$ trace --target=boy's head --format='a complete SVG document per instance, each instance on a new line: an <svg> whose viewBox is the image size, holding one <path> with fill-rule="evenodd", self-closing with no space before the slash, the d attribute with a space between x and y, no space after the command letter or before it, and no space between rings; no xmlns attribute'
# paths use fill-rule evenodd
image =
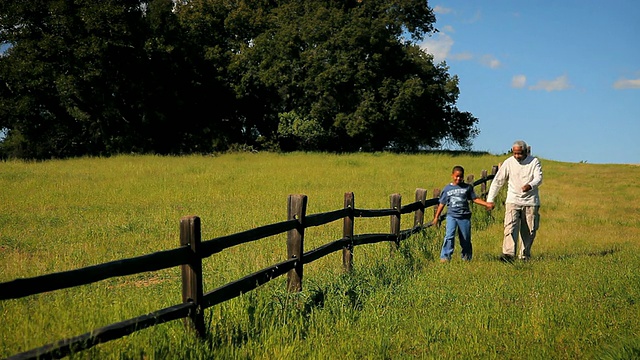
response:
<svg viewBox="0 0 640 360"><path fill-rule="evenodd" d="M461 166L454 166L452 170L452 179L453 184L458 185L464 182L464 168Z"/></svg>

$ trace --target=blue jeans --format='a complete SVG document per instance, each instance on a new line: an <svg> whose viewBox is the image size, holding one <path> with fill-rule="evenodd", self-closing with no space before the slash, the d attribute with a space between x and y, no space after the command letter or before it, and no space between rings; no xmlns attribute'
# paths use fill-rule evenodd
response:
<svg viewBox="0 0 640 360"><path fill-rule="evenodd" d="M463 260L472 260L471 227L471 218L456 218L448 216L446 218L446 227L445 236L440 256L441 259L451 260L454 250L455 235L457 230L462 251L461 255Z"/></svg>

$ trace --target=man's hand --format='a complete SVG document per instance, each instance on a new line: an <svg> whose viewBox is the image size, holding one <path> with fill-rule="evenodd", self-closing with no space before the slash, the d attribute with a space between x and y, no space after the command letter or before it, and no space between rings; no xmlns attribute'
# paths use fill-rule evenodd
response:
<svg viewBox="0 0 640 360"><path fill-rule="evenodd" d="M489 210L493 210L495 208L495 204L492 202L487 202L487 209Z"/></svg>
<svg viewBox="0 0 640 360"><path fill-rule="evenodd" d="M524 185L522 188L522 191L525 192L527 192L531 190L532 189L531 185L527 184L528 185Z"/></svg>

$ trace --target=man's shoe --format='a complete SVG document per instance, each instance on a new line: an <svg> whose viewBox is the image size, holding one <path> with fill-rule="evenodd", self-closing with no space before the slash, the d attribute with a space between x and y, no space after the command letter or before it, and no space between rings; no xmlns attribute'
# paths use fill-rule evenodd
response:
<svg viewBox="0 0 640 360"><path fill-rule="evenodd" d="M512 263L514 261L514 257L513 255L503 254L500 257L500 261L507 263Z"/></svg>

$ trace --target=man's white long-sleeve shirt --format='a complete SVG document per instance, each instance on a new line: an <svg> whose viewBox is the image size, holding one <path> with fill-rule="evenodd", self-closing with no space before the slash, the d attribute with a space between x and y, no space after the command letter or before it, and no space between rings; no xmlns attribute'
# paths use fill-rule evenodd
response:
<svg viewBox="0 0 640 360"><path fill-rule="evenodd" d="M529 155L519 163L513 156L505 160L492 181L489 192L487 196L487 202L494 202L496 196L501 187L507 182L507 197L505 202L517 205L531 206L540 205L538 189L542 182L542 170L541 165L538 159ZM523 186L529 184L532 189L526 192L522 191Z"/></svg>

